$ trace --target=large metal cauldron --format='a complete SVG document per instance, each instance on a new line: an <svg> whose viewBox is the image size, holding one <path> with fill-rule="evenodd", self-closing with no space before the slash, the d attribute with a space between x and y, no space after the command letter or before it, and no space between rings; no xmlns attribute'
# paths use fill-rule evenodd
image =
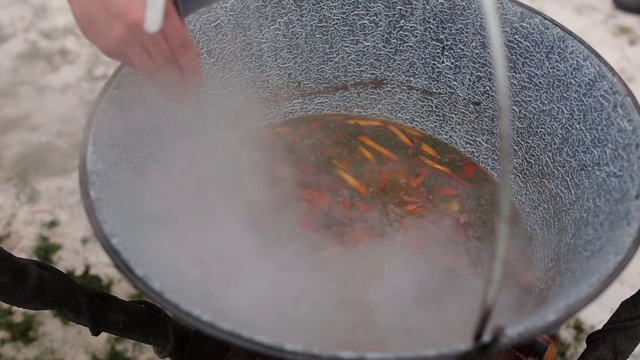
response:
<svg viewBox="0 0 640 360"><path fill-rule="evenodd" d="M206 248L191 247L192 238L171 236L172 219L150 216L153 212L140 194L150 180L157 177L167 154L204 133L229 134L273 120L314 112L342 112L378 115L421 128L457 146L496 176L499 171L497 117L489 51L480 3L472 0L422 1L381 0L361 1L340 0L322 1L223 0L190 16L187 21L197 44L201 47L207 80L203 101L206 122L198 122L191 109L165 103L137 73L125 68L118 69L104 89L86 131L81 167L81 182L84 203L97 236L120 270L144 293L178 317L221 339L272 355L307 358L403 358L454 357L474 347L472 341L404 353L356 353L307 348L303 345L270 340L268 333L248 333L230 321L221 321L212 304L221 290L209 285ZM522 340L558 325L595 298L621 271L638 247L640 222L640 107L620 78L590 47L558 24L515 1L500 1L500 6L508 56L513 106L514 152L513 195L531 233L537 274L543 285L530 300L538 306L519 322L507 326L503 343ZM193 214L193 227L206 219ZM167 198L173 188L167 185Z"/></svg>

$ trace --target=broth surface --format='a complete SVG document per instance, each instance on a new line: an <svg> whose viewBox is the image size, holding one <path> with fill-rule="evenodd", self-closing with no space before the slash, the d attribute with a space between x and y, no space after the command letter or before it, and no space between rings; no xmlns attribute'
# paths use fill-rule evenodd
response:
<svg viewBox="0 0 640 360"><path fill-rule="evenodd" d="M266 239L305 243L314 250L317 269L334 283L340 296L335 309L345 323L367 331L350 331L348 336L332 340L347 350L402 350L400 341L388 341L387 337L394 326L399 330L408 325L416 331L431 325L433 331L424 331L438 344L451 344L444 330L439 341L434 334L448 321L460 322L459 313L465 313L465 320L457 331L458 336L472 328L475 323L487 272L493 264L498 183L491 175L458 149L422 131L380 118L349 114L318 114L288 119L260 128L251 142L264 154L260 165L269 191L254 202L248 201L247 212L252 213L256 232ZM505 281L512 294L503 317L511 320L525 311L525 303L535 279L529 248L511 252L507 270L514 272ZM523 223L514 205L513 232L517 247L527 242ZM409 319L416 316L402 310L404 296L414 296L408 309L413 309L422 300L425 315L421 320ZM378 307L397 307L395 319L379 315ZM388 299L384 292L405 292L396 301ZM435 299L453 304L442 311L433 303ZM419 342L420 335L406 334L408 342ZM462 293L449 287L468 287ZM279 217L289 219L284 222L273 220Z"/></svg>
<svg viewBox="0 0 640 360"><path fill-rule="evenodd" d="M436 347L470 343L494 253L497 184L493 177L462 152L423 131L380 118L349 114L319 114L287 119L240 132L234 136L215 134L215 142L203 136L203 141L187 144L172 155L167 169L148 187L149 217L156 223L170 223L159 229L158 239L175 240L189 234L188 242L172 254L176 265L158 264L154 271L165 273L179 272L175 286L185 288L180 294L201 315L231 329L262 337L272 342L331 351L386 352L415 352ZM492 325L512 325L525 318L535 280L531 250L523 222L514 207L512 239L505 277ZM205 282L208 296L189 295L191 287Z"/></svg>
<svg viewBox="0 0 640 360"><path fill-rule="evenodd" d="M309 232L320 234L325 240L326 251L322 255L330 256L345 248L363 246L372 241L390 241L395 246L409 247L417 251L427 251L434 241L442 241L440 236L431 237L422 231L436 224L452 228L447 233L446 241L453 244L449 252L443 253L442 265L452 270L481 272L486 270L488 256L478 249L487 249L494 239L494 223L497 212L497 184L491 175L458 149L430 135L413 128L378 118L344 114L321 114L289 119L271 125L263 129L265 153L278 154L273 162L267 162L265 170L269 174L276 208L295 206L303 216L299 226ZM473 266L466 268L460 258L471 258ZM289 194L291 187L287 180L292 180L297 194Z"/></svg>

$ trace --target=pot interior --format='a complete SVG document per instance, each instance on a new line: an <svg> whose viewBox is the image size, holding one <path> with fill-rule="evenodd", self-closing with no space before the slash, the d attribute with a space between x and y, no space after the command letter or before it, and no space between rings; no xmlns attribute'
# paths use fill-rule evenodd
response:
<svg viewBox="0 0 640 360"><path fill-rule="evenodd" d="M87 132L81 179L85 204L96 233L120 269L150 297L180 317L221 338L278 354L314 353L320 357L339 354L430 355L452 353L470 348L475 317L466 315L480 304L482 286L463 290L436 303L413 297L410 314L401 310L408 300L423 274L404 269L411 281L394 280L378 295L383 307L397 310L377 320L387 334L401 334L395 345L385 348L344 343L341 331L359 334L375 332L372 328L339 327L345 315L329 316L331 286L308 264L297 260L307 251L297 246L278 250L250 247L257 234L249 234L241 212L235 212L223 201L260 192L251 178L221 186L219 174L229 171L215 151L250 130L299 115L334 113L374 116L417 128L454 146L495 177L499 170L497 122L490 58L481 10L477 1L288 1L224 0L187 18L193 37L201 48L207 81L202 95L205 117L197 116L197 108L165 102L137 73L122 68L105 88ZM559 323L588 303L612 281L637 249L640 208L640 117L636 101L618 77L599 56L565 29L516 3L503 0L501 10L510 67L514 130L513 197L529 236L512 255L511 263L530 256L537 283L526 296L506 284L492 324L505 324L507 340L520 339ZM456 325L446 330L441 323L430 334L410 320L449 312ZM437 333L448 335L437 341Z"/></svg>

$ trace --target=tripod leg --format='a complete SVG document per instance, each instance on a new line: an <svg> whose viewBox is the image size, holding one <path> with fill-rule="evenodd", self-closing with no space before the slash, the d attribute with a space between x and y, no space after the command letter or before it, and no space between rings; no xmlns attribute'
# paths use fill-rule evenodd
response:
<svg viewBox="0 0 640 360"><path fill-rule="evenodd" d="M585 350L578 359L581 360L623 360L628 359L640 342L640 290L622 303L608 321L604 324L602 328L588 335L586 342L587 346Z"/></svg>
<svg viewBox="0 0 640 360"><path fill-rule="evenodd" d="M146 302L126 301L111 295L77 283L61 271L45 263L16 257L0 247L0 301L13 306L29 310L55 310L70 321L88 328L94 336L104 332L153 346L157 353L167 357L184 352L190 340L191 330L174 321L163 311L153 304Z"/></svg>

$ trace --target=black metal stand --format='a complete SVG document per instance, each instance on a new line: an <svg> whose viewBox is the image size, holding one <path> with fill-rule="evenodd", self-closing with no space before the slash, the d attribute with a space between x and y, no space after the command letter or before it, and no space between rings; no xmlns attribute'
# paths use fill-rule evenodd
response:
<svg viewBox="0 0 640 360"><path fill-rule="evenodd" d="M0 302L28 310L56 310L65 318L74 323L87 327L94 337L104 332L152 346L159 357L178 360L213 359L222 359L230 350L230 346L209 338L204 341L205 336L177 322L161 309L155 305L146 301L126 301L107 293L101 292L78 283L59 270L45 263L16 257L0 247ZM194 338L199 340L197 344L193 343Z"/></svg>
<svg viewBox="0 0 640 360"><path fill-rule="evenodd" d="M590 334L586 340L587 347L578 360L625 360L629 358L640 342L640 291L621 303L621 304L611 317L602 328Z"/></svg>
<svg viewBox="0 0 640 360"><path fill-rule="evenodd" d="M181 324L157 306L147 301L126 301L114 296L77 283L61 271L45 263L16 257L0 247L0 302L28 310L55 310L70 321L88 328L94 337L104 332L152 346L159 357L177 360L210 360L223 359L233 350L231 346ZM640 291L623 302L603 328L587 336L587 347L578 360L622 360L627 359L640 342ZM461 360L477 360L484 359L496 350L497 341L501 335L498 330L490 342L477 347L476 351L463 356ZM260 355L250 355L251 359L276 360ZM497 355L499 359L511 359L511 357Z"/></svg>
<svg viewBox="0 0 640 360"><path fill-rule="evenodd" d="M624 11L626 11L632 13L640 14L640 0L615 0L613 1L616 7Z"/></svg>

